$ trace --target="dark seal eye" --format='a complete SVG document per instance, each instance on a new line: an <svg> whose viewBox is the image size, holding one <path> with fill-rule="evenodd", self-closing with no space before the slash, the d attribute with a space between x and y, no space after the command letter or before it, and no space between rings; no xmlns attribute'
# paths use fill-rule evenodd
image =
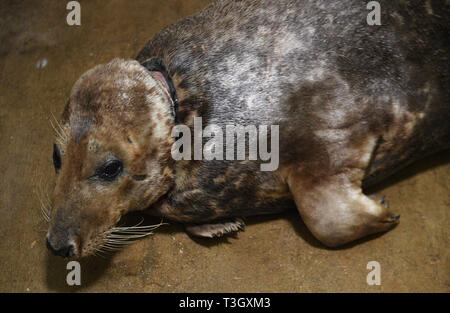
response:
<svg viewBox="0 0 450 313"><path fill-rule="evenodd" d="M97 174L99 178L103 180L110 181L114 180L122 171L123 169L123 165L121 161L117 160L110 160L105 163L97 170Z"/></svg>
<svg viewBox="0 0 450 313"><path fill-rule="evenodd" d="M55 143L53 147L54 148L53 153L53 163L56 171L58 171L61 167L61 158L60 151L57 145Z"/></svg>

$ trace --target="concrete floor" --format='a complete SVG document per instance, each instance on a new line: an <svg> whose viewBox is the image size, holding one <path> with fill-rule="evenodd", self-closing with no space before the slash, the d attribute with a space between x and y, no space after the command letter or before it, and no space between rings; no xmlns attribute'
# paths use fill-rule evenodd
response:
<svg viewBox="0 0 450 313"><path fill-rule="evenodd" d="M0 292L68 292L73 291L96 292L124 291L157 292L421 292L450 292L449 216L450 196L450 151L430 158L403 171L371 192L387 195L393 209L402 215L400 225L390 232L338 250L327 250L312 237L296 212L274 216L249 218L246 230L235 237L219 240L192 240L178 224L159 228L156 234L129 247L108 259L92 258L81 261L82 277L81 287L66 286L66 261L51 255L45 247L44 239L46 224L39 213L39 202L33 191L39 185L50 190L55 179L51 160L53 132L49 122L51 114L60 115L73 84L82 73L97 64L106 62L115 57L133 57L153 34L166 25L205 6L209 1L142 0L134 1L80 1L82 10L81 26L67 26L65 1L0 1L0 172L2 176L0 183ZM367 263L374 260L381 264L381 286L370 286L366 284Z"/></svg>

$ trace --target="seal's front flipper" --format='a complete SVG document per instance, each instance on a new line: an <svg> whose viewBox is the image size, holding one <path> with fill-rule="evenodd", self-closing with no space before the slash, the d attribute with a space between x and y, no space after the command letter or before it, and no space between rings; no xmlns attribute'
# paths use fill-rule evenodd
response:
<svg viewBox="0 0 450 313"><path fill-rule="evenodd" d="M298 175L291 175L289 183L291 192L292 192L298 209L306 225L316 238L329 247L336 247L368 235L389 230L399 222L399 215L394 214L390 211L384 197L380 203L362 193L360 181L362 176L362 170L354 169L348 169L335 175L324 177L308 185L303 184L304 176Z"/></svg>
<svg viewBox="0 0 450 313"><path fill-rule="evenodd" d="M223 235L240 231L244 229L245 225L243 220L239 218L234 219L229 221L225 221L216 223L198 224L189 224L185 225L186 231L192 235L196 236L212 238L217 237L222 237Z"/></svg>

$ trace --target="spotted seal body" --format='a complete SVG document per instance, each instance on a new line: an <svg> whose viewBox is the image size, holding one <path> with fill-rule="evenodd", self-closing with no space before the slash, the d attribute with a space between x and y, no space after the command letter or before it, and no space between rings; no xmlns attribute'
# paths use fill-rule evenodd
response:
<svg viewBox="0 0 450 313"><path fill-rule="evenodd" d="M278 212L296 206L306 225L316 237L327 246L338 246L369 234L387 230L398 222L398 216L362 193L362 189L386 177L400 168L426 155L448 148L450 141L449 71L448 8L444 2L381 1L381 26L369 26L366 21L368 12L365 1L246 1L217 1L201 11L166 28L152 38L134 60L115 60L86 72L74 86L61 123L61 135L55 146L54 158L58 173L47 240L49 248L64 256L85 256L95 250L122 215L132 210L144 210L186 224L187 231L202 236L212 236L239 230L244 225L240 217ZM260 161L242 160L172 160L171 153L174 140L170 132L176 124L188 125L193 131L194 117L201 117L204 125L279 125L279 167L275 172L260 171ZM166 76L142 65L160 59L167 70ZM176 98L169 92L173 82Z"/></svg>

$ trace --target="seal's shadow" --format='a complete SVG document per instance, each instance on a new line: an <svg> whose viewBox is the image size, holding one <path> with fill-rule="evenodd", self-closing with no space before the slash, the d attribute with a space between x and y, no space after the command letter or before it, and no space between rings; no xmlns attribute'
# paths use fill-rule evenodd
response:
<svg viewBox="0 0 450 313"><path fill-rule="evenodd" d="M46 262L46 284L49 289L61 292L72 292L81 291L85 288L90 286L100 278L102 277L104 273L109 267L112 258L102 258L93 256L78 260L76 260L80 263L81 273L81 286L69 286L66 281L66 278L70 271L66 267L69 260L54 256L50 251L47 251Z"/></svg>
<svg viewBox="0 0 450 313"><path fill-rule="evenodd" d="M406 167L387 179L380 182L372 187L368 188L363 191L367 194L372 194L378 191L389 187L415 175L428 170L450 163L450 148L448 150L429 156Z"/></svg>

